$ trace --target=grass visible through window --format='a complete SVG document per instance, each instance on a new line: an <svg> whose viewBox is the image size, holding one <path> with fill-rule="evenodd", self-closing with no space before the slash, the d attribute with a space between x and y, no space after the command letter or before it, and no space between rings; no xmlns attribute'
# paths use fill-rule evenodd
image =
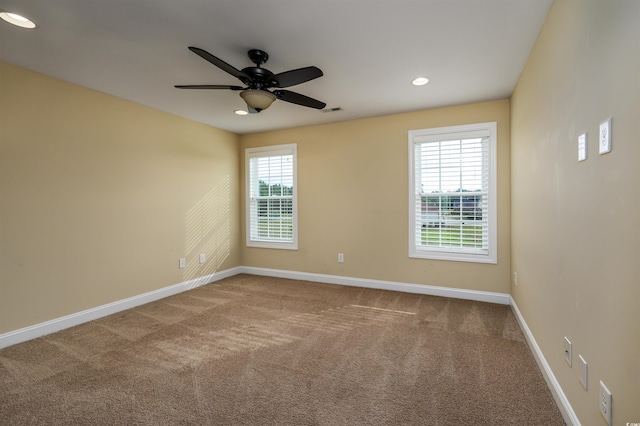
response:
<svg viewBox="0 0 640 426"><path fill-rule="evenodd" d="M258 218L257 238L274 239L283 239L288 240L292 238L293 234L293 223L291 215L282 215L284 216L269 218Z"/></svg>
<svg viewBox="0 0 640 426"><path fill-rule="evenodd" d="M483 230L481 225L466 225L442 224L440 225L432 225L422 229L421 234L420 245L425 246L443 246L452 247L479 248L483 248Z"/></svg>

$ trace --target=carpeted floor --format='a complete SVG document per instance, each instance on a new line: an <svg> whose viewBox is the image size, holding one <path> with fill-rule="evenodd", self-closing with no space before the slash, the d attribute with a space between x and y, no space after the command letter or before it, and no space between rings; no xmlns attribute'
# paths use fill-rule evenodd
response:
<svg viewBox="0 0 640 426"><path fill-rule="evenodd" d="M239 275L200 288L31 341L0 350L0 425L9 425L381 425L565 425L509 307L505 306L429 296L244 275Z"/></svg>

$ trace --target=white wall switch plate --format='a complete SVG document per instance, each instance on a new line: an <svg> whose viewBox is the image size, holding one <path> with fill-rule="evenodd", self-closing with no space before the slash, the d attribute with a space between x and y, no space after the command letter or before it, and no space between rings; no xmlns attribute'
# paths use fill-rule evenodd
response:
<svg viewBox="0 0 640 426"><path fill-rule="evenodd" d="M612 423L612 394L607 388L602 381L600 381L599 400L600 407L600 411L603 416L609 425L613 424Z"/></svg>
<svg viewBox="0 0 640 426"><path fill-rule="evenodd" d="M202 264L206 262L206 255L203 253L202 252L199 256L199 263Z"/></svg>
<svg viewBox="0 0 640 426"><path fill-rule="evenodd" d="M569 366L572 366L572 344L570 340L565 336L564 339L565 359L565 360Z"/></svg>
<svg viewBox="0 0 640 426"><path fill-rule="evenodd" d="M611 132L612 134L611 124L612 120L611 121L611 117L600 124L599 133L599 153L603 154L607 153L611 151L611 139L612 141Z"/></svg>
<svg viewBox="0 0 640 426"><path fill-rule="evenodd" d="M584 133L578 137L578 161L585 161L587 158L587 133Z"/></svg>
<svg viewBox="0 0 640 426"><path fill-rule="evenodd" d="M179 268L181 269L185 268L186 264L186 259L184 258L180 258L179 261Z"/></svg>
<svg viewBox="0 0 640 426"><path fill-rule="evenodd" d="M579 354L578 360L579 362L579 368L580 374L579 378L585 390L588 390L588 376L587 363L585 359Z"/></svg>
<svg viewBox="0 0 640 426"><path fill-rule="evenodd" d="M339 263L343 263L344 261L344 254L342 253L338 253L338 261Z"/></svg>

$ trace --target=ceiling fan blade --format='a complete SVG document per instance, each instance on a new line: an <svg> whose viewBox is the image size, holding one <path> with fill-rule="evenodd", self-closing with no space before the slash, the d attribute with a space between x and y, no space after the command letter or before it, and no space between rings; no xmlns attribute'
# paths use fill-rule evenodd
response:
<svg viewBox="0 0 640 426"><path fill-rule="evenodd" d="M326 105L326 103L320 101L298 93L286 90L276 90L272 93L274 93L278 99L288 102L312 108L319 109L323 109Z"/></svg>
<svg viewBox="0 0 640 426"><path fill-rule="evenodd" d="M229 64L206 51L202 49L195 47L189 46L189 50L190 50L217 67L230 74L237 78L246 84L252 80L248 75Z"/></svg>
<svg viewBox="0 0 640 426"><path fill-rule="evenodd" d="M239 90L243 90L244 88L240 86L224 85L176 85L173 87L181 89L222 89L235 90L235 91Z"/></svg>
<svg viewBox="0 0 640 426"><path fill-rule="evenodd" d="M317 78L323 76L323 72L318 68L314 66L307 67L279 73L273 76L272 80L278 83L275 87L288 87L303 83Z"/></svg>

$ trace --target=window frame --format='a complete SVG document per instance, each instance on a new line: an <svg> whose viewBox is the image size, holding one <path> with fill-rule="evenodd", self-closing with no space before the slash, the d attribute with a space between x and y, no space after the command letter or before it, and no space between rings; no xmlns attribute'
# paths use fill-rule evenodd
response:
<svg viewBox="0 0 640 426"><path fill-rule="evenodd" d="M294 250L298 250L298 230L297 207L297 144L293 144L288 144L249 148L245 148L245 191L246 209L245 213L246 231L246 247ZM293 161L293 183L292 206L292 241L271 241L267 239L253 238L251 226L252 224L251 211L252 202L251 183L251 160L255 158L263 158L280 156L285 155L292 155Z"/></svg>
<svg viewBox="0 0 640 426"><path fill-rule="evenodd" d="M481 123L414 130L408 131L409 193L409 226L408 233L409 257L412 258L497 264L497 125L496 121ZM487 159L488 163L487 206L487 253L470 253L451 247L428 247L417 244L417 223L421 223L421 216L417 214L416 173L416 161L415 148L417 144L432 142L441 142L449 140L469 139L478 137L488 137L488 148Z"/></svg>

